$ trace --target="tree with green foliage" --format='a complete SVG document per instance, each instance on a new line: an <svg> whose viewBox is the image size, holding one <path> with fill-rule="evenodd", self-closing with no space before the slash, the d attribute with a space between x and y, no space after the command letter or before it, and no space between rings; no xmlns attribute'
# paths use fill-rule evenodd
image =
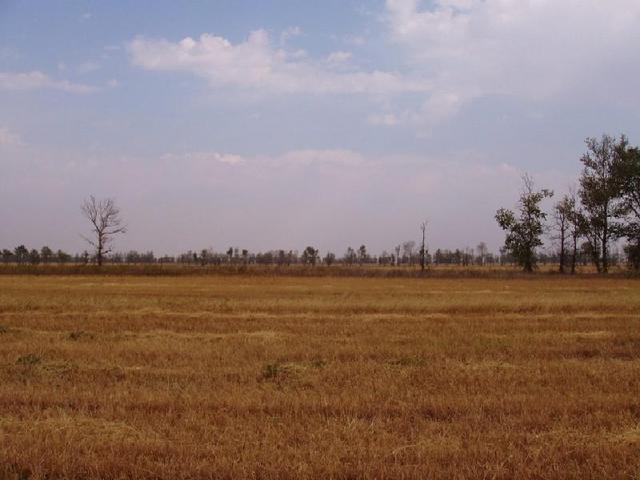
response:
<svg viewBox="0 0 640 480"><path fill-rule="evenodd" d="M14 254L11 250L7 249L3 249L2 252L2 259L4 263L8 263L12 261L14 258Z"/></svg>
<svg viewBox="0 0 640 480"><path fill-rule="evenodd" d="M367 262L369 257L367 250L365 245L361 245L358 250L358 261L360 265Z"/></svg>
<svg viewBox="0 0 640 480"><path fill-rule="evenodd" d="M626 221L622 228L622 233L626 238L627 244L625 248L630 265L636 270L640 270L640 148L632 147L620 152L622 160L619 166L620 190L622 201L622 207Z"/></svg>
<svg viewBox="0 0 640 480"><path fill-rule="evenodd" d="M20 245L14 249L14 257L16 262L20 264L25 263L28 259L29 255L29 251L24 245Z"/></svg>
<svg viewBox="0 0 640 480"><path fill-rule="evenodd" d="M71 261L72 257L71 255L59 249L56 253L55 257L56 255L57 262L62 263L66 263L70 261Z"/></svg>
<svg viewBox="0 0 640 480"><path fill-rule="evenodd" d="M33 265L40 263L40 255L38 250L36 249L32 249L29 253L29 262Z"/></svg>
<svg viewBox="0 0 640 480"><path fill-rule="evenodd" d="M580 177L580 186L579 195L583 210L581 217L581 226L584 234L589 244L589 252L598 272L607 273L609 266L609 244L623 234L622 225L619 221L624 214L625 208L621 199L621 173L624 169L623 165L624 153L627 149L628 141L624 135L617 139L608 135L603 135L600 140L593 138L586 139L587 151L582 157L583 170Z"/></svg>
<svg viewBox="0 0 640 480"><path fill-rule="evenodd" d="M536 265L536 248L543 244L541 237L545 230L544 223L548 215L542 210L540 205L543 199L553 197L553 192L547 189L535 190L534 182L526 173L523 177L523 189L518 204L517 212L502 208L497 211L495 218L501 228L507 232L505 243L506 250L511 253L519 265L527 272L532 272Z"/></svg>
<svg viewBox="0 0 640 480"><path fill-rule="evenodd" d="M52 250L47 246L43 246L41 249L40 253L40 257L43 263L48 263L52 260L54 255Z"/></svg>
<svg viewBox="0 0 640 480"><path fill-rule="evenodd" d="M315 266L317 262L319 255L319 251L312 246L307 246L303 252L301 258L303 264L307 265Z"/></svg>

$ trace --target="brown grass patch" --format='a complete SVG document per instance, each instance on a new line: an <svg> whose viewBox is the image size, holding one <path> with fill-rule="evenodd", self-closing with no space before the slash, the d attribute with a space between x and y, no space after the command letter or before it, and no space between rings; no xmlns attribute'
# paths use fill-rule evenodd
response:
<svg viewBox="0 0 640 480"><path fill-rule="evenodd" d="M541 276L530 278L433 279L234 276L3 276L0 284L0 478L66 479L317 478L638 478L640 470L640 286L636 279Z"/></svg>

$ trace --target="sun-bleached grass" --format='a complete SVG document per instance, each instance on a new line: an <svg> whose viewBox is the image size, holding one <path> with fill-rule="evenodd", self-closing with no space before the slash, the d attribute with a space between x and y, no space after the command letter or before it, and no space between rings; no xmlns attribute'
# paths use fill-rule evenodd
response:
<svg viewBox="0 0 640 480"><path fill-rule="evenodd" d="M0 478L179 478L639 478L640 467L640 282L634 279L549 277L456 279L206 276L155 277L133 276L4 276L0 276Z"/></svg>

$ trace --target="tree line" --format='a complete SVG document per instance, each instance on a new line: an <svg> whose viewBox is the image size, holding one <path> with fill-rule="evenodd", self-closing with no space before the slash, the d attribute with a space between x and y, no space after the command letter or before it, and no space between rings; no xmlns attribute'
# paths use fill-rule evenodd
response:
<svg viewBox="0 0 640 480"><path fill-rule="evenodd" d="M498 210L495 217L500 227L506 231L505 248L525 271L533 271L539 258L538 248L543 245L542 235L550 231L559 245L558 253L559 272L575 273L580 252L586 253L599 273L607 273L612 263L616 259L610 250L616 241L625 240L624 250L629 264L635 270L640 270L640 148L630 145L626 136L615 137L604 135L599 139L590 137L586 141L587 150L581 158L582 167L577 189L572 189L554 204L551 214L553 223L547 224L548 215L541 206L543 200L553 197L553 192L547 189L536 189L533 180L527 174L523 178L523 187L515 211L503 208Z"/></svg>

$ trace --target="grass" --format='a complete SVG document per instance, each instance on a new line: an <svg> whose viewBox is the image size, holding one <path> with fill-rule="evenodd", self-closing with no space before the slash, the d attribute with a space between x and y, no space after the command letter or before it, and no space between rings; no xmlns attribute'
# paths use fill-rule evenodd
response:
<svg viewBox="0 0 640 480"><path fill-rule="evenodd" d="M484 266L478 265L461 266L457 265L431 265L423 272L418 264L397 266L372 264L354 265L337 264L329 266L325 265L314 266L301 264L285 265L264 264L208 265L203 266L196 264L106 264L101 267L94 264L69 263L65 264L0 264L0 275L76 275L85 276L89 275L108 276L134 275L141 276L166 276L170 277L181 276L246 276L271 277L275 276L298 277L366 277L389 278L526 278L532 274L523 273L521 268L511 264L503 265L493 264ZM638 277L638 273L621 264L611 266L610 276ZM558 275L558 264L538 265L536 274L554 276ZM581 276L593 276L597 273L592 265L579 265L576 272Z"/></svg>
<svg viewBox="0 0 640 480"><path fill-rule="evenodd" d="M640 478L640 282L636 279L537 275L530 278L364 278L260 276L57 276L1 275L0 286L0 478L72 479L303 478Z"/></svg>

